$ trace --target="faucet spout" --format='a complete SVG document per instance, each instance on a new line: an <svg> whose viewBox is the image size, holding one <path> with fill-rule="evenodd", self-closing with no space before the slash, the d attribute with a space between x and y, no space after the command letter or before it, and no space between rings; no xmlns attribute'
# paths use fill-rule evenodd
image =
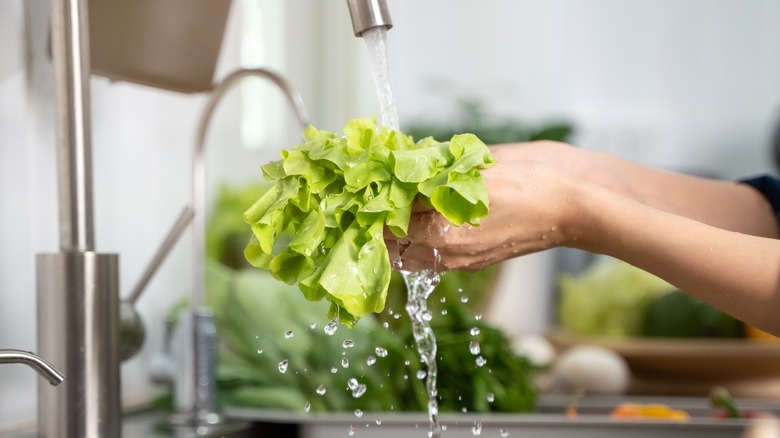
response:
<svg viewBox="0 0 780 438"><path fill-rule="evenodd" d="M393 26L387 5L385 0L347 0L347 2L351 17L355 36L360 37L368 30L377 27L384 27L389 30Z"/></svg>
<svg viewBox="0 0 780 438"><path fill-rule="evenodd" d="M0 364L10 364L15 363L24 364L30 367L49 382L52 386L56 386L63 382L64 376L53 366L38 356L32 353L19 350L0 350Z"/></svg>

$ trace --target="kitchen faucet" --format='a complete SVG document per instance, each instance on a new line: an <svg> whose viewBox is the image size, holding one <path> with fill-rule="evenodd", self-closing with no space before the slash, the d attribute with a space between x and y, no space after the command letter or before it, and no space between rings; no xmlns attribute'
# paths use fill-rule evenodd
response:
<svg viewBox="0 0 780 438"><path fill-rule="evenodd" d="M193 282L190 309L180 313L178 330L173 335L172 348L176 350L172 358L177 372L168 378L173 381L174 399L173 425L209 432L209 429L222 430L224 421L217 411L215 405L216 385L215 374L217 350L217 337L212 311L206 307L205 276L206 195L205 140L210 121L218 104L228 91L247 77L257 77L269 80L281 90L293 110L301 130L309 125L309 115L300 95L282 76L268 69L255 68L251 69L240 69L230 74L214 87L199 122L192 163L192 189L194 216L193 221Z"/></svg>

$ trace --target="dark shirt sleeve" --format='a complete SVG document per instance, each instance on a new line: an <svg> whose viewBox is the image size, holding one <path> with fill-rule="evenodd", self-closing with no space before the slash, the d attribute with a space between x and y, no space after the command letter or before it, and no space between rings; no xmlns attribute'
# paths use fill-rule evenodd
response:
<svg viewBox="0 0 780 438"><path fill-rule="evenodd" d="M768 201L774 210L776 217L780 222L780 179L769 176L758 176L752 178L741 180L740 182L751 186L760 192Z"/></svg>

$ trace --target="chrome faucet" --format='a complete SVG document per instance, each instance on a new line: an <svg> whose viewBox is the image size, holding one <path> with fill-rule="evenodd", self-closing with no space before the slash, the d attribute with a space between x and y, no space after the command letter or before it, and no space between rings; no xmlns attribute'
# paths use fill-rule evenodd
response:
<svg viewBox="0 0 780 438"><path fill-rule="evenodd" d="M178 328L173 335L171 360L176 373L169 377L173 384L175 413L172 420L176 426L198 430L208 433L222 431L225 427L225 421L217 411L215 404L216 386L215 374L217 346L217 336L212 312L206 307L205 287L206 182L205 141L210 121L217 105L228 91L246 77L258 77L269 80L281 90L291 107L302 130L309 125L309 115L299 93L281 76L270 70L258 68L238 70L230 74L213 88L199 123L193 154L192 189L194 215L193 222L193 287L190 309L180 313Z"/></svg>
<svg viewBox="0 0 780 438"><path fill-rule="evenodd" d="M19 350L0 350L0 364L22 364L27 365L48 381L52 386L56 386L63 382L64 376L53 366L38 356L33 353Z"/></svg>

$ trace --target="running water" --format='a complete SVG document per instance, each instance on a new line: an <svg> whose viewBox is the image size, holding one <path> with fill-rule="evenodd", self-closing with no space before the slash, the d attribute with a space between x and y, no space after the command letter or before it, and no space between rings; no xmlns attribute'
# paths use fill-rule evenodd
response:
<svg viewBox="0 0 780 438"><path fill-rule="evenodd" d="M399 118L397 113L387 53L386 30L384 27L376 27L365 32L363 36L368 52L380 107L380 124L397 131L400 130Z"/></svg>
<svg viewBox="0 0 780 438"><path fill-rule="evenodd" d="M408 293L406 308L412 322L413 333L421 361L427 366L426 389L428 394L429 438L440 438L442 429L438 419L437 378L437 368L436 361L437 347L434 333L429 324L432 316L427 306L427 300L439 282L439 276L435 269L412 272L403 270L400 256L403 252L403 244L399 243L399 257L393 266L400 271L404 279ZM376 27L365 32L363 36L369 55L381 112L380 124L396 131L401 131L396 108L387 54L386 31L385 27Z"/></svg>

